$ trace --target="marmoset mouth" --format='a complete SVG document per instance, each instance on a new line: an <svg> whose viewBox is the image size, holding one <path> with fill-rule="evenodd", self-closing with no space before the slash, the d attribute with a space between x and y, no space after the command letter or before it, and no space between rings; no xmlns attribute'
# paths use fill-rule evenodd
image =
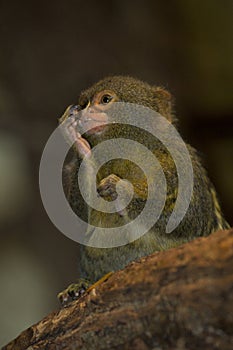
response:
<svg viewBox="0 0 233 350"><path fill-rule="evenodd" d="M80 116L78 122L78 124L82 130L83 131L88 135L93 135L93 134L97 135L102 134L103 131L106 130L106 123L107 125L109 119L107 114L103 112L95 111L95 109L88 109L80 112Z"/></svg>
<svg viewBox="0 0 233 350"><path fill-rule="evenodd" d="M96 136L101 135L105 130L106 132L106 124L101 124L96 126L95 126L91 128L87 131L84 133L88 136L90 135L94 135Z"/></svg>

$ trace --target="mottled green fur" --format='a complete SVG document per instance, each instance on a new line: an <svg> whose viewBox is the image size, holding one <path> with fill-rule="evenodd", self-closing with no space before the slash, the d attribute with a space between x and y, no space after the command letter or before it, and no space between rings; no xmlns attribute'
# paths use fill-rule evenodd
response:
<svg viewBox="0 0 233 350"><path fill-rule="evenodd" d="M117 270L122 268L131 261L135 260L142 256L148 255L157 251L171 248L200 236L205 236L219 229L227 228L228 226L222 215L215 190L201 164L196 152L191 146L187 145L191 157L194 174L194 185L192 197L188 210L183 220L175 230L169 234L165 232L166 224L173 210L177 195L178 181L176 169L173 159L161 142L147 133L134 127L116 124L111 126L106 133L99 137L91 136L86 137L91 147L108 138L123 137L137 140L151 150L155 154L163 169L167 184L167 200L160 219L149 232L139 239L122 247L112 248L94 248L82 246L80 255L81 277L88 278L92 283L111 270ZM103 90L112 90L118 97L118 101L139 104L157 111L171 122L175 122L172 99L169 92L159 87L155 87L130 77L117 76L105 78L81 94L78 103L83 108L99 92ZM101 180L112 174L116 175L120 178L126 178L134 184L135 195L132 201L127 207L128 217L133 218L139 214L145 205L147 193L147 181L141 170L131 162L124 160L112 160L102 167L97 178L97 187ZM116 214L105 214L100 211L93 210L88 214L88 209L80 194L77 182L77 174L80 162L77 155L77 161L72 171L68 198L72 208L79 216L85 219L89 218L90 222L94 225L106 227L119 226L124 223L125 218ZM156 164L151 164L151 173L156 172ZM96 181L96 179L90 179L90 181Z"/></svg>

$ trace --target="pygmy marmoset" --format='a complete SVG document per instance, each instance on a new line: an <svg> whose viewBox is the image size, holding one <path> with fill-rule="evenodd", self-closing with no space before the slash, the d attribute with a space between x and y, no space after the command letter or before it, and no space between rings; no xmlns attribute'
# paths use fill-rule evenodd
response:
<svg viewBox="0 0 233 350"><path fill-rule="evenodd" d="M61 123L69 119L80 118L71 132L78 137L72 148L73 158L64 168L64 187L67 198L73 211L80 217L94 225L104 227L120 227L127 220L134 219L142 210L147 199L147 179L139 167L126 159L113 159L100 167L97 178L91 178L92 174L86 174L87 178L96 183L98 194L108 202L117 198L116 185L120 179L126 179L133 185L134 191L133 197L124 212L106 213L89 207L81 195L77 179L78 173L82 160L88 153L92 152L92 148L105 140L117 138L126 138L136 140L151 150L158 160L164 172L167 185L167 198L160 218L148 232L138 239L125 245L112 248L98 248L81 245L80 250L80 263L81 277L86 279L93 283L110 271L115 271L121 269L130 262L153 252L170 248L191 240L199 236L205 236L217 230L229 227L222 215L215 189L208 178L205 170L202 166L195 150L190 145L186 144L191 159L193 171L193 190L188 209L183 219L175 230L169 234L165 232L166 224L172 212L177 196L178 178L175 163L166 147L157 139L145 131L131 125L123 124L103 124L102 116L112 104L119 102L131 103L147 107L163 116L171 123L176 125L176 119L173 113L173 100L169 92L160 87L152 86L139 80L125 76L112 76L104 79L80 94L77 104L68 107L64 114L60 119ZM79 295L78 286L74 285L59 295L64 300L68 294L72 296ZM88 121L93 128L85 133L82 132L82 125ZM150 164L151 171L156 172L156 164Z"/></svg>

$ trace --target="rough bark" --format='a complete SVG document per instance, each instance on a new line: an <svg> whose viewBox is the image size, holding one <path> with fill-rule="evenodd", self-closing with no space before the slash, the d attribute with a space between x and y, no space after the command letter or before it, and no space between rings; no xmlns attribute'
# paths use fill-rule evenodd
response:
<svg viewBox="0 0 233 350"><path fill-rule="evenodd" d="M3 348L4 350L69 349L134 349L139 350L152 349L156 350L163 349L222 349L233 349L233 230L215 232L207 238L201 238L174 249L153 254L129 265L123 270L116 272L106 281L84 296L48 316L22 333L14 340Z"/></svg>

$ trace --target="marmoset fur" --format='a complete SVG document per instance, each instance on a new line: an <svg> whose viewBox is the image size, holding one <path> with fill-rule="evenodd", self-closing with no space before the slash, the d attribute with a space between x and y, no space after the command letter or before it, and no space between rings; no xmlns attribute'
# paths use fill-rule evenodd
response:
<svg viewBox="0 0 233 350"><path fill-rule="evenodd" d="M147 107L163 116L171 123L176 126L176 119L173 107L173 99L169 92L163 88L150 85L134 78L123 76L114 76L105 78L81 93L76 105L69 106L64 114L60 119L60 123L74 117L81 111L82 117L78 124L78 130L71 131L78 136L73 146L73 160L64 167L64 186L66 195L72 209L78 216L95 226L106 227L121 227L124 223L137 217L143 209L147 199L148 181L150 181L136 164L126 159L114 159L108 162L101 167L96 178L91 178L91 173L86 174L90 181L97 182L97 194L109 202L117 198L116 186L120 179L126 179L133 185L134 193L132 200L123 211L112 213L105 213L100 210L93 209L88 206L81 195L77 179L79 168L83 158L91 151L93 147L108 139L123 138L131 139L140 142L155 155L163 170L166 179L167 189L167 198L162 212L159 219L149 231L138 239L123 246L111 248L96 248L88 246L81 246L80 259L80 265L81 277L93 283L110 271L115 271L122 268L132 261L156 251L172 248L200 236L206 236L215 231L229 227L222 214L216 192L203 167L195 149L186 144L191 159L193 171L193 190L188 209L183 219L175 230L170 233L166 233L165 228L176 201L178 189L178 179L176 166L174 160L166 147L156 138L144 130L127 124L108 124L104 119L105 125L101 125L102 115L97 115L95 111L103 113L113 104L119 102L131 103ZM62 297L78 295L78 287L73 286L65 291ZM85 121L85 117L91 123L92 129L86 133L82 133L82 125ZM157 171L158 164L152 163L149 170L149 174ZM123 191L127 192L127 181L123 185ZM158 199L155 195L154 202Z"/></svg>

